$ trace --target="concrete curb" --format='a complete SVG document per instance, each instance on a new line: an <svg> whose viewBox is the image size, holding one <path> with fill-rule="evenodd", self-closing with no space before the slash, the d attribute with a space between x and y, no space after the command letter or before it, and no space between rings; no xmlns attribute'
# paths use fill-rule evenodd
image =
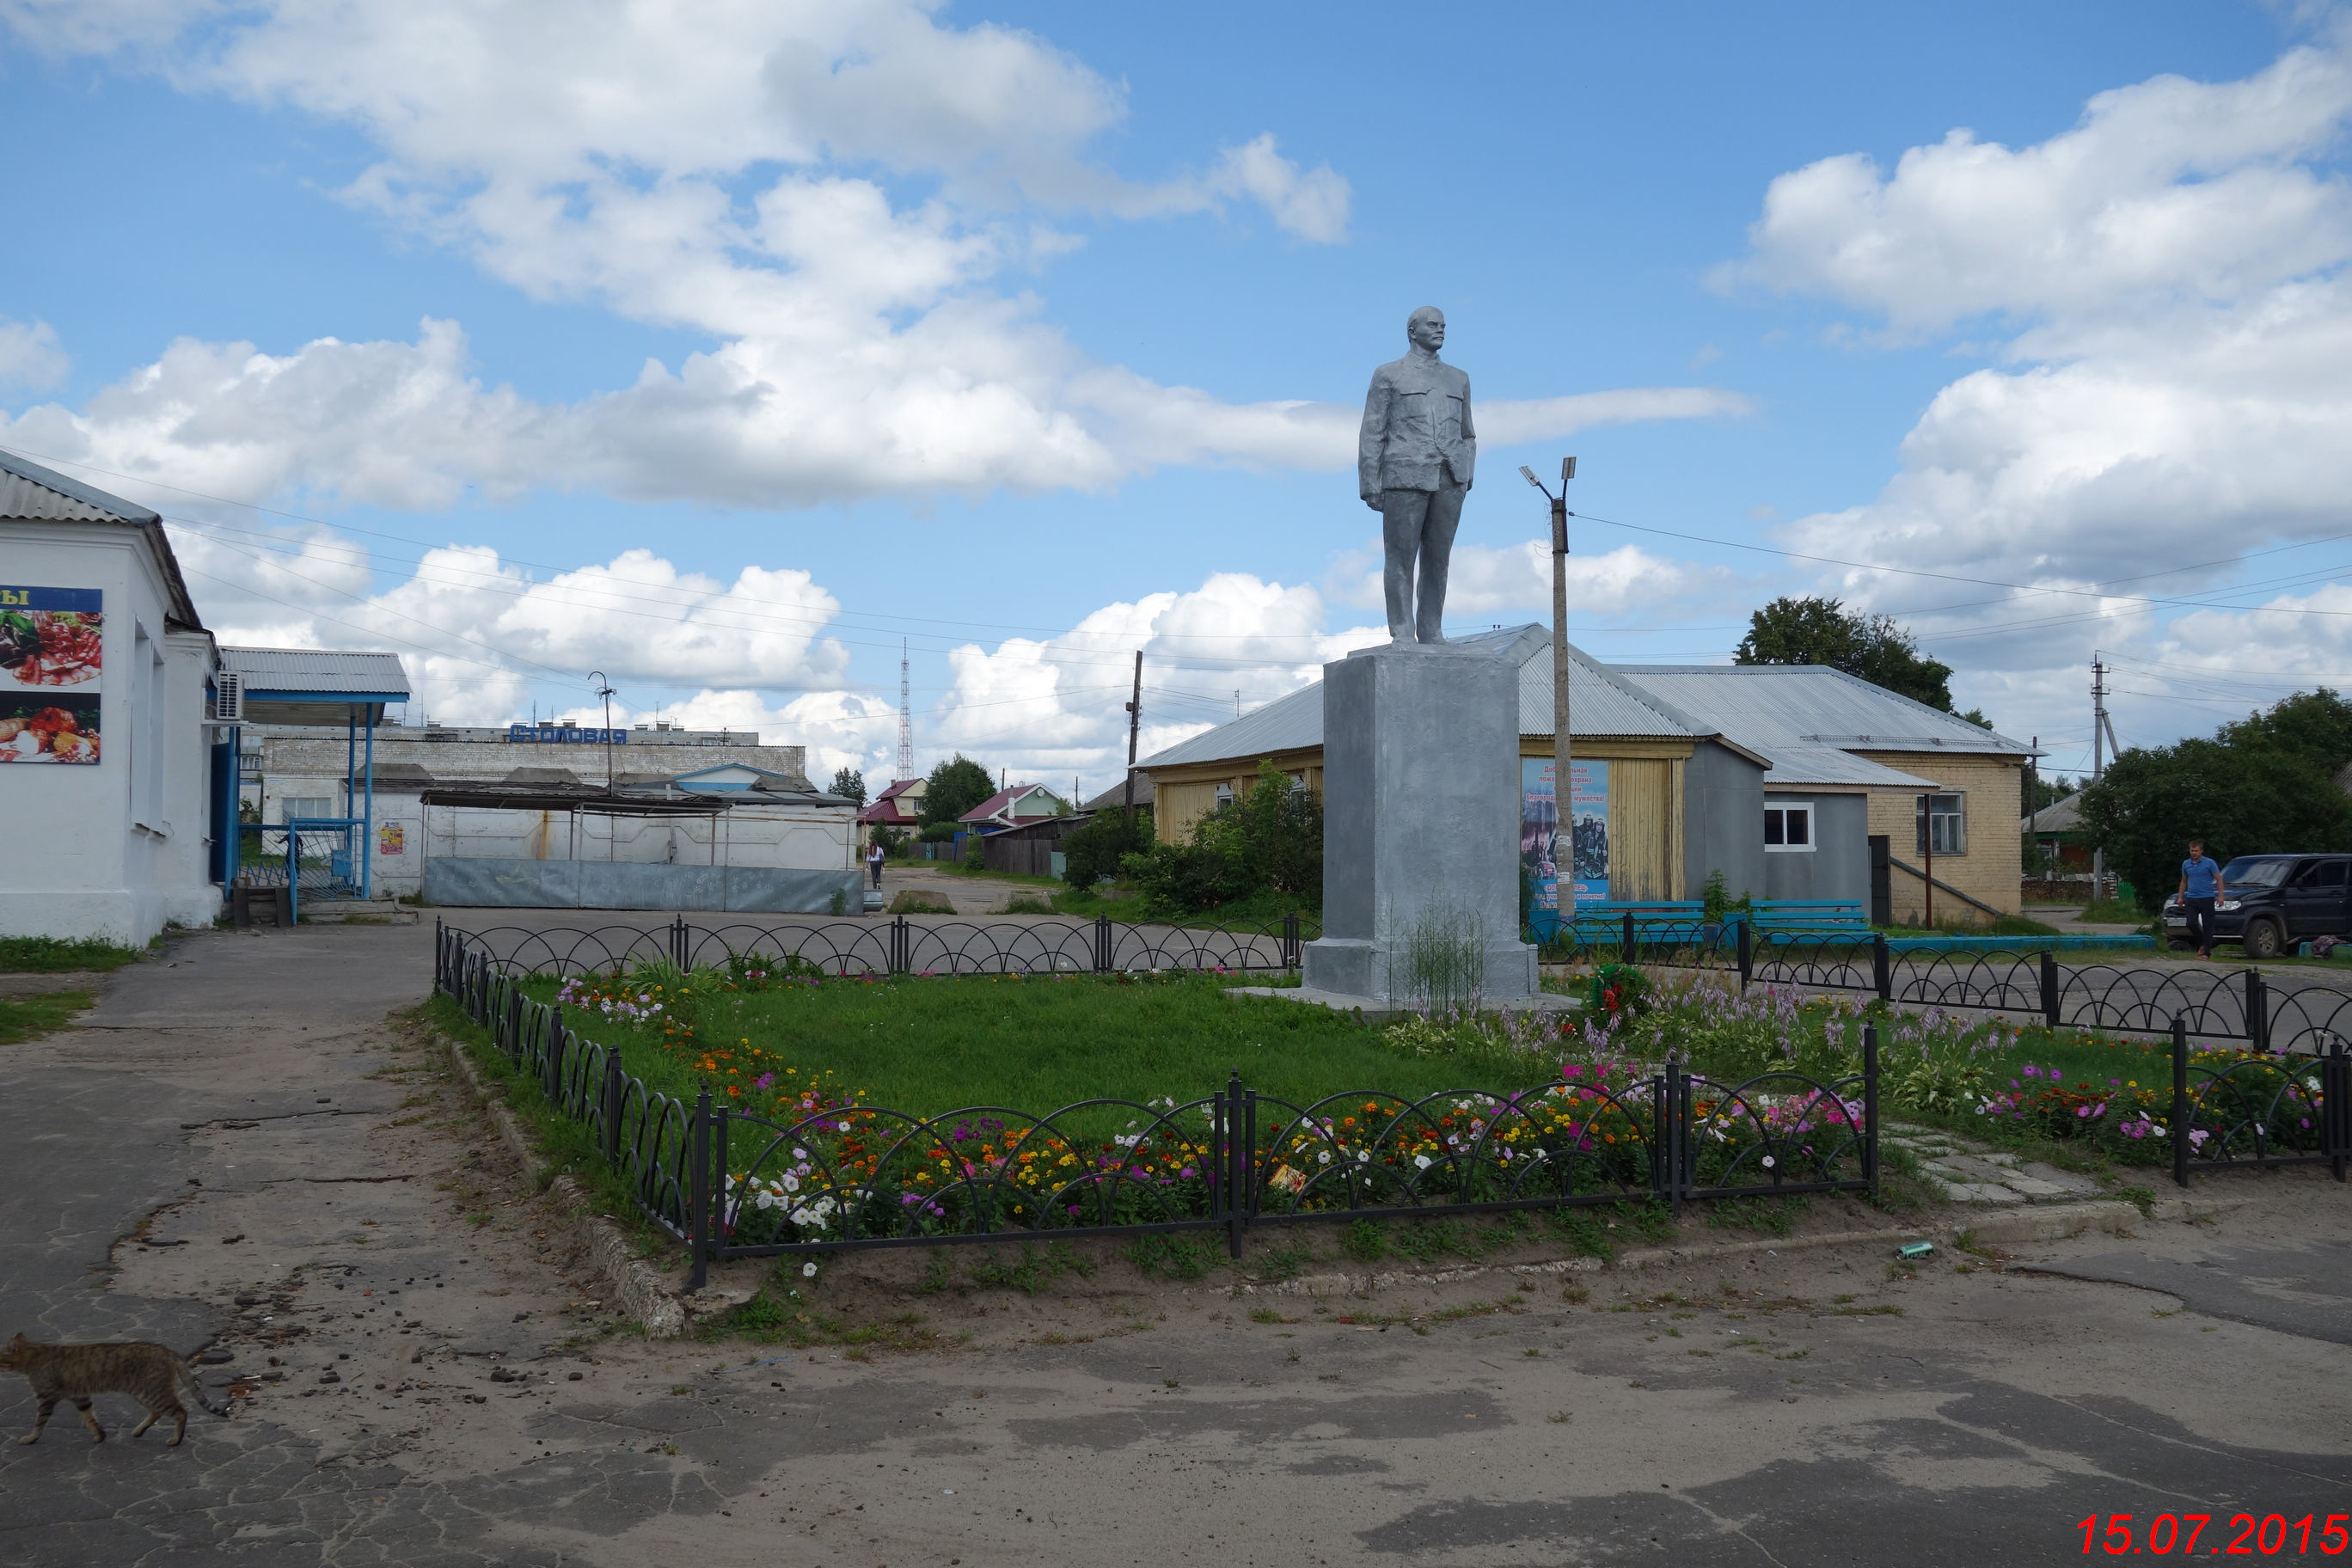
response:
<svg viewBox="0 0 2352 1568"><path fill-rule="evenodd" d="M588 1195L570 1175L557 1175L549 1187L607 1284L609 1299L622 1306L652 1338L675 1338L685 1332L690 1310L658 1271L635 1255L627 1237L618 1227L597 1214ZM462 1042L436 1029L436 1035L478 1107L486 1114L502 1142L528 1177L534 1174L544 1163L500 1092L485 1081Z"/></svg>
<svg viewBox="0 0 2352 1568"><path fill-rule="evenodd" d="M1949 1244L1965 1231L1973 1241L2000 1244L2066 1239L2095 1228L2119 1234L2147 1221L2136 1206L2116 1200L2005 1209L1971 1223L1944 1222L1927 1227L1854 1230L1702 1247L1672 1247L1632 1249L1607 1262L1589 1256L1516 1265L1475 1265L1425 1273L1320 1274L1266 1283L1243 1283L1223 1288L1232 1297L1262 1295L1367 1296L1383 1289L1448 1284L1488 1275L1529 1277L1669 1268L1761 1253L1779 1255L1846 1246L1877 1244L1891 1249L1904 1241L1934 1238ZM2155 1219L2190 1222L2242 1205L2243 1199L2185 1199L2157 1202Z"/></svg>

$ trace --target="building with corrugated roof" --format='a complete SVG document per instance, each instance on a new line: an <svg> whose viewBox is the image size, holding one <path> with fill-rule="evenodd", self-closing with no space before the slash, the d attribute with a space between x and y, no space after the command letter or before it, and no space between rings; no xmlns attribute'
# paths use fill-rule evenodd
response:
<svg viewBox="0 0 2352 1568"><path fill-rule="evenodd" d="M1580 904L1696 899L1717 872L1731 897L1851 902L1898 921L1924 913L1927 874L1938 884L1937 917L1982 918L2019 908L2020 841L2011 830L2026 746L1825 667L1608 667L1570 647L1572 791L1570 839ZM1246 787L1265 763L1319 792L1323 784L1322 691L1318 681L1143 760L1138 768L1152 781L1159 836L1171 842ZM1523 864L1549 871L1561 853L1551 767L1554 717L1550 632L1534 624L1456 640L1519 662ZM1885 874L1874 897L1874 859Z"/></svg>
<svg viewBox="0 0 2352 1568"><path fill-rule="evenodd" d="M215 658L157 513L11 454L0 451L0 819L7 827L6 877L0 879L0 933L142 944L170 924L209 925L218 911L219 807L234 818L234 758L215 747L206 730L206 687Z"/></svg>

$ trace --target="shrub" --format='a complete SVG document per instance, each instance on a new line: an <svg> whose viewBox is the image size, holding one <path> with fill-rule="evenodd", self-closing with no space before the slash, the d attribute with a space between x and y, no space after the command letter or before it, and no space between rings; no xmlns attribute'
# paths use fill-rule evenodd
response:
<svg viewBox="0 0 2352 1568"><path fill-rule="evenodd" d="M918 841L925 843L937 843L951 841L956 836L959 830L958 825L952 821L926 823L918 832Z"/></svg>
<svg viewBox="0 0 2352 1568"><path fill-rule="evenodd" d="M1155 844L1127 856L1122 864L1152 903L1187 913L1211 909L1265 889L1293 896L1307 906L1319 905L1322 880L1323 813L1321 799L1266 761L1248 790L1195 824L1185 844Z"/></svg>
<svg viewBox="0 0 2352 1568"><path fill-rule="evenodd" d="M1149 852L1153 843L1153 818L1148 809L1139 809L1131 816L1118 809L1098 810L1089 820L1072 831L1062 843L1065 858L1064 881L1075 890L1085 891L1105 878L1116 877L1128 855Z"/></svg>
<svg viewBox="0 0 2352 1568"><path fill-rule="evenodd" d="M927 913L954 913L952 904L939 895L916 889L907 889L899 892L888 906L888 912L895 914Z"/></svg>

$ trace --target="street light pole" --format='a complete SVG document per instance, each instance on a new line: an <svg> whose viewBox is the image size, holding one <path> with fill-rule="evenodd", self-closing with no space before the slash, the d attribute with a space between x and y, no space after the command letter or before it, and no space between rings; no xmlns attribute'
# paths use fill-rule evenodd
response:
<svg viewBox="0 0 2352 1568"><path fill-rule="evenodd" d="M1519 470L1532 486L1546 494L1550 506L1553 566L1553 624L1552 633L1555 724L1555 867L1558 912L1563 927L1572 929L1576 913L1575 837L1572 805L1570 656L1565 626L1567 613L1566 565L1569 550L1566 484L1575 477L1577 458L1571 455L1561 460L1561 492L1556 497L1523 465ZM1563 864L1557 847L1559 837L1564 836L1568 847Z"/></svg>

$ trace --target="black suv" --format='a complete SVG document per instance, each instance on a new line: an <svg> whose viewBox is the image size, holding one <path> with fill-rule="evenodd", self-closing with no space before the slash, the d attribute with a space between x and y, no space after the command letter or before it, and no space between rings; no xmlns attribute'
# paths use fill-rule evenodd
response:
<svg viewBox="0 0 2352 1568"><path fill-rule="evenodd" d="M2248 958L2267 959L2316 936L2352 937L2352 855L2242 855L2224 867L2221 879L2226 896L2214 915L2214 940L2240 942ZM2174 949L2187 948L2188 921L2178 893L2166 901L2162 916L2166 935Z"/></svg>

